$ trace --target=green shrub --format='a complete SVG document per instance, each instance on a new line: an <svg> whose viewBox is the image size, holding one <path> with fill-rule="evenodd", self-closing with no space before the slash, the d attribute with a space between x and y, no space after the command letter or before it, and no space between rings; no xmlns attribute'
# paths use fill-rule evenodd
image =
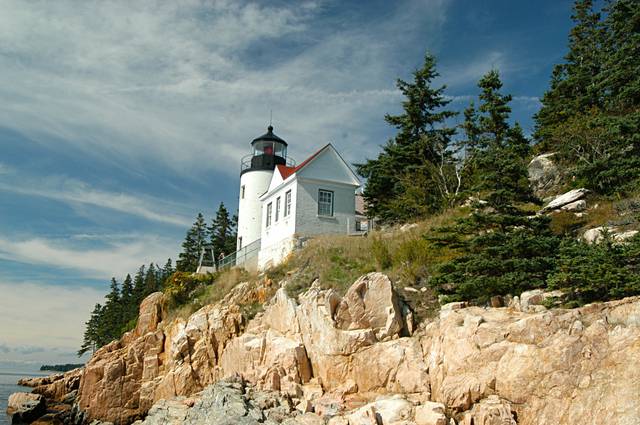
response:
<svg viewBox="0 0 640 425"><path fill-rule="evenodd" d="M193 298L193 293L198 289L203 289L204 286L212 284L219 276L219 274L213 274L199 275L186 272L176 272L171 276L169 277L165 283L164 293L168 296L170 309L183 305L188 302Z"/></svg>
<svg viewBox="0 0 640 425"><path fill-rule="evenodd" d="M594 244L589 244L571 239L564 240L560 247L557 271L549 277L549 288L566 291L568 300L575 305L579 305L591 302L611 300L640 294L640 237L637 236L627 243L614 243L607 235L602 243Z"/></svg>

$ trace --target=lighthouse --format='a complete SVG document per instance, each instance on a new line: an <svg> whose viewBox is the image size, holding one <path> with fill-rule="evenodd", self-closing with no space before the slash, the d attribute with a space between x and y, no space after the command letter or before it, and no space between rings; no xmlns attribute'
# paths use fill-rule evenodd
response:
<svg viewBox="0 0 640 425"><path fill-rule="evenodd" d="M242 158L241 164L237 234L237 251L261 238L262 219L262 204L259 198L268 190L276 165L287 165L287 143L273 132L273 128L270 124L266 133L254 139L251 143L252 153Z"/></svg>

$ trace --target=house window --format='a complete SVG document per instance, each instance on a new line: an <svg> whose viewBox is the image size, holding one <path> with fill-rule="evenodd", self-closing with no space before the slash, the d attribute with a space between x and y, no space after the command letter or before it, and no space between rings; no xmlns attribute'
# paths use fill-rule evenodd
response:
<svg viewBox="0 0 640 425"><path fill-rule="evenodd" d="M277 197L276 202L275 219L276 223L279 219L280 213L281 200L281 197Z"/></svg>
<svg viewBox="0 0 640 425"><path fill-rule="evenodd" d="M323 216L333 216L334 208L333 203L334 197L334 193L331 191L320 189L318 193L318 215Z"/></svg>
<svg viewBox="0 0 640 425"><path fill-rule="evenodd" d="M285 194L285 200L284 213L284 217L286 217L290 215L291 211L291 190L288 190Z"/></svg>
<svg viewBox="0 0 640 425"><path fill-rule="evenodd" d="M267 207L266 218L266 227L270 227L271 223L272 207L272 203L268 203Z"/></svg>

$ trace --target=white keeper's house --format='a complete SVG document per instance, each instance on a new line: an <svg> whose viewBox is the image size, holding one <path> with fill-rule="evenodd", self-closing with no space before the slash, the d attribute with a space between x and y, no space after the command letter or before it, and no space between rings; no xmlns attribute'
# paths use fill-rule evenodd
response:
<svg viewBox="0 0 640 425"><path fill-rule="evenodd" d="M327 144L297 166L287 156L287 143L273 133L273 127L269 125L267 133L251 141L252 153L242 159L239 197L237 251L234 260L238 266L261 270L278 264L284 260L301 241L310 236L322 234L351 234L360 229L360 223L356 224L356 189L361 186L358 177L331 144ZM363 220L359 214L358 220Z"/></svg>

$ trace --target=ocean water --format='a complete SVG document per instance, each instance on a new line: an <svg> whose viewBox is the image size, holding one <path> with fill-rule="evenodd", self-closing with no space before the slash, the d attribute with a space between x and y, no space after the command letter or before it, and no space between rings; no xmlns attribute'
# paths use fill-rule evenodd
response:
<svg viewBox="0 0 640 425"><path fill-rule="evenodd" d="M30 392L31 388L21 387L16 384L19 379L26 377L45 376L49 374L49 373L31 369L29 367L10 369L4 368L0 368L0 425L6 425L10 424L10 420L6 413L7 403L10 395L15 392Z"/></svg>

